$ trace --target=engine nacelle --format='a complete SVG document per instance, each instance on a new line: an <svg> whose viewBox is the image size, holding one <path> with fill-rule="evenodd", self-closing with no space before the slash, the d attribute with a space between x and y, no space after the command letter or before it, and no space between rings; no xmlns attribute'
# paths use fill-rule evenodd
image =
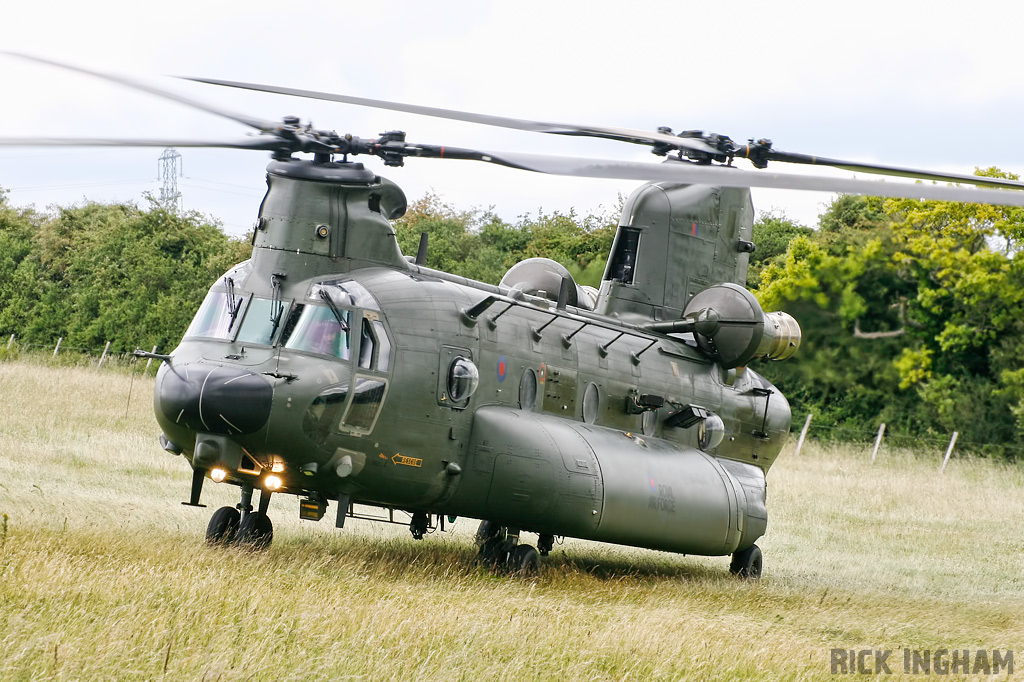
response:
<svg viewBox="0 0 1024 682"><path fill-rule="evenodd" d="M500 286L519 290L527 294L543 297L552 300L557 300L563 278L568 278L570 283L567 305L593 311L598 293L591 287L577 285L568 270L556 261L546 258L536 257L521 261L510 268L500 281Z"/></svg>
<svg viewBox="0 0 1024 682"><path fill-rule="evenodd" d="M785 312L764 313L757 299L745 288L733 283L723 283L706 288L691 299L684 312L684 316L702 320L694 334L701 349L716 359L727 369L746 365L753 359L761 357L778 360L787 359L795 353L801 341L801 331L795 319Z"/></svg>

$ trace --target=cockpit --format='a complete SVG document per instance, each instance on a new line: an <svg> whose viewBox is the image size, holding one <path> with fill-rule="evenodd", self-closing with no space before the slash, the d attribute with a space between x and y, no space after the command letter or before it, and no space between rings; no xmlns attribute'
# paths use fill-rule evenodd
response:
<svg viewBox="0 0 1024 682"><path fill-rule="evenodd" d="M186 332L184 337L226 341L251 346L275 346L292 351L346 361L354 359L358 368L387 372L390 365L392 347L376 301L362 285L352 280L332 280L310 284L302 301L283 300L279 295L268 298L238 291L231 273L210 291Z"/></svg>

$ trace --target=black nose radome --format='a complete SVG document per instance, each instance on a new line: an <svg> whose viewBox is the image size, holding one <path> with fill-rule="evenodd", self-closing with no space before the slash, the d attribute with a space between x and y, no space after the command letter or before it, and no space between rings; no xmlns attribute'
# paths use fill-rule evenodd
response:
<svg viewBox="0 0 1024 682"><path fill-rule="evenodd" d="M257 432L267 421L271 410L273 389L262 376L234 367L196 363L175 366L164 372L158 391L159 406L169 420L191 430L216 434L233 435Z"/></svg>

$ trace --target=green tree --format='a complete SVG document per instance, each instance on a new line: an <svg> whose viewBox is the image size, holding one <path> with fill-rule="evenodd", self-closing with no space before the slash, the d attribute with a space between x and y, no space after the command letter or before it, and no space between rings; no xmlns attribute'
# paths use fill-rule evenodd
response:
<svg viewBox="0 0 1024 682"><path fill-rule="evenodd" d="M55 338L64 336L67 347L97 348L112 340L114 350L130 350L137 345L169 348L177 343L211 283L233 264L249 257L251 250L246 242L229 238L217 227L196 214L176 215L154 202L145 210L133 204L88 204L62 208L48 217L24 212L19 220L4 222L3 216L10 217L9 209L0 208L0 241L14 242L14 246L3 251L16 257L0 260L5 285L0 290L0 327L30 343L52 343Z"/></svg>
<svg viewBox="0 0 1024 682"><path fill-rule="evenodd" d="M771 263L781 263L790 244L797 236L810 236L812 230L789 219L781 212L762 212L753 225L753 241L756 246L754 253L750 255L747 279L748 288L757 289L761 282L761 273Z"/></svg>

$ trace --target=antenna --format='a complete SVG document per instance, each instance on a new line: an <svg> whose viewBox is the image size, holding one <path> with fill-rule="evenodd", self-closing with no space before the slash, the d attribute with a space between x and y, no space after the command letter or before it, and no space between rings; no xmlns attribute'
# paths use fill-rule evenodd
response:
<svg viewBox="0 0 1024 682"><path fill-rule="evenodd" d="M167 147L157 161L160 162L158 178L162 183L159 198L160 203L177 213L181 212L181 195L177 187L177 177L184 175L180 165L181 155L172 147Z"/></svg>

